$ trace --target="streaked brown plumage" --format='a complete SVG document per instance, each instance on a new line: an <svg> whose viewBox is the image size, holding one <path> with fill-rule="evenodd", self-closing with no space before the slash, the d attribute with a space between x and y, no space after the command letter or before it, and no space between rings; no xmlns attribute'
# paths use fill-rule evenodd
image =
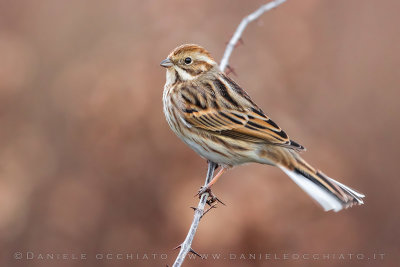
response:
<svg viewBox="0 0 400 267"><path fill-rule="evenodd" d="M221 72L217 64L205 49L197 45L188 44L176 47L160 65L167 68L167 78L163 95L164 112L169 125L174 132L188 145L204 158L221 166L225 169L248 162L253 162L277 166L285 172L326 210L334 209L336 211L354 204L362 204L363 195L339 183L316 170L308 164L297 153L305 150L303 146L290 139L287 134L256 105L245 91L230 78Z"/></svg>

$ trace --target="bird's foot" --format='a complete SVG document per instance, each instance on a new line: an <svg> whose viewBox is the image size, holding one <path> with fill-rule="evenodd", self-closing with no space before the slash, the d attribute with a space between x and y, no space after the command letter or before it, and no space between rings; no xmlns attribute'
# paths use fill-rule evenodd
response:
<svg viewBox="0 0 400 267"><path fill-rule="evenodd" d="M211 187L207 186L202 186L199 191L195 196L199 196L200 199L201 197L204 193L208 193L208 197L206 203L211 206L212 206L213 203L217 202L222 204L225 205L222 201L213 194L211 190Z"/></svg>

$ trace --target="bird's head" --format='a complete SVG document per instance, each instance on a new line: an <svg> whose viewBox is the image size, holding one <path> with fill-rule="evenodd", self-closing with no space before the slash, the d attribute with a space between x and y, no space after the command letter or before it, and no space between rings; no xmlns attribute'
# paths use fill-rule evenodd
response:
<svg viewBox="0 0 400 267"><path fill-rule="evenodd" d="M169 74L171 78L179 79L183 81L191 80L211 70L216 67L218 68L217 64L211 56L209 52L202 47L194 44L186 44L180 46L176 48L170 53L166 59L162 61L160 65L167 68L167 80Z"/></svg>

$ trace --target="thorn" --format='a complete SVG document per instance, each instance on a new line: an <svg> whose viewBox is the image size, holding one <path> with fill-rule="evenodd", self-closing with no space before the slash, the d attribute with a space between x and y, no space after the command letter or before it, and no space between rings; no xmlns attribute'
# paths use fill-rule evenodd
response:
<svg viewBox="0 0 400 267"><path fill-rule="evenodd" d="M217 204L215 204L213 205L206 210L202 215L201 218L205 215L211 210L215 208L217 208Z"/></svg>
<svg viewBox="0 0 400 267"><path fill-rule="evenodd" d="M225 203L224 203L211 192L209 192L210 196L210 198L207 202L208 205L209 203L210 207L212 203L217 202L221 203L222 205L226 206Z"/></svg>
<svg viewBox="0 0 400 267"><path fill-rule="evenodd" d="M189 207L195 211L199 210L195 207Z"/></svg>
<svg viewBox="0 0 400 267"><path fill-rule="evenodd" d="M203 259L203 257L191 248L190 248L189 252L190 252L198 256ZM181 248L182 244L180 245L179 245L172 250L176 250L180 248Z"/></svg>
<svg viewBox="0 0 400 267"><path fill-rule="evenodd" d="M245 45L244 44L242 37L240 37L238 41L235 45L235 49L236 48L241 45Z"/></svg>
<svg viewBox="0 0 400 267"><path fill-rule="evenodd" d="M234 48L236 48L240 45L244 45L244 42L241 36L236 43L235 42ZM225 45L228 45L229 43L229 41L227 41L226 40Z"/></svg>
<svg viewBox="0 0 400 267"><path fill-rule="evenodd" d="M213 203L217 202L225 206L227 205L224 203L218 198L214 196L215 197L213 197L208 200L207 201L206 203L210 206L212 206Z"/></svg>
<svg viewBox="0 0 400 267"><path fill-rule="evenodd" d="M231 73L236 76L237 76L236 72L235 72L234 68L233 68L229 65L226 67L227 71L225 72L227 76L228 75Z"/></svg>
<svg viewBox="0 0 400 267"><path fill-rule="evenodd" d="M203 259L203 257L192 249L191 247L189 251L190 252L193 254L194 254L202 259Z"/></svg>
<svg viewBox="0 0 400 267"><path fill-rule="evenodd" d="M220 200L220 199L216 197L216 201L225 206L226 206L226 204Z"/></svg>

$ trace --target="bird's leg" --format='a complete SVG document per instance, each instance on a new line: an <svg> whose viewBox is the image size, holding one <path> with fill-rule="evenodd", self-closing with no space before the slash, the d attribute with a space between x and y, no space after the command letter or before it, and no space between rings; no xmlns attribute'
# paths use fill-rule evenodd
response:
<svg viewBox="0 0 400 267"><path fill-rule="evenodd" d="M223 167L221 169L213 178L207 185L203 187L204 189L205 190L210 189L212 185L216 183L217 181L221 176L227 169Z"/></svg>
<svg viewBox="0 0 400 267"><path fill-rule="evenodd" d="M227 169L228 168L222 167L221 169L205 186L201 187L197 195L200 197L202 194L206 192L209 193L210 199L206 202L210 205L215 202L217 201L224 205L226 205L216 197L211 191L211 186L217 182L217 181L221 176ZM210 161L209 163L209 171L210 169Z"/></svg>

